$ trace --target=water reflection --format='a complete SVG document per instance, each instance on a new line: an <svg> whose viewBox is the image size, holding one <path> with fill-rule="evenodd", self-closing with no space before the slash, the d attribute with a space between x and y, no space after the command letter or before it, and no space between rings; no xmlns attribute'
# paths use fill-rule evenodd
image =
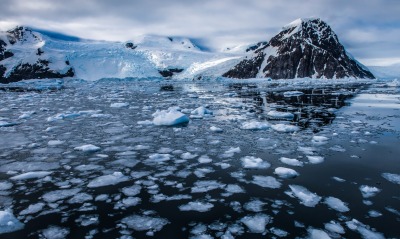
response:
<svg viewBox="0 0 400 239"><path fill-rule="evenodd" d="M320 127L331 123L335 118L335 111L340 108L349 104L348 100L352 98L361 90L363 86L357 85L352 85L345 88L336 86L324 88L305 89L297 90L291 95L287 90L265 91L252 84L233 84L228 87L237 93L239 98L244 98L244 101L252 101L254 108L254 112L258 115L260 119L272 121L288 121L303 128L311 128L315 133L319 131ZM294 117L271 117L268 113L272 111L292 113Z"/></svg>

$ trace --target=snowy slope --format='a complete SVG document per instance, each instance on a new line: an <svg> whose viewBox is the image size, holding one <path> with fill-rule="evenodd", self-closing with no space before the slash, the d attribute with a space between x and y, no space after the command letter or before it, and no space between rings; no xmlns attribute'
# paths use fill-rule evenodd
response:
<svg viewBox="0 0 400 239"><path fill-rule="evenodd" d="M208 70L212 75L216 74L220 75L234 65L228 62L238 63L234 60L242 56L242 53L214 53L202 51L187 38L179 37L167 37L150 35L138 36L126 43L88 40L67 40L53 37L22 27L16 35L24 35L13 42L9 40L12 36L11 31L0 33L0 38L6 43L5 51L12 52L13 56L0 61L0 65L5 67L4 77L14 77L22 64L27 64L29 69L40 67L62 74L66 73L69 69L73 69L74 77L89 80L97 80L102 78L151 77L161 77L160 71L172 69L178 70L171 74L178 78L191 78ZM38 65L38 61L47 61L47 66Z"/></svg>
<svg viewBox="0 0 400 239"><path fill-rule="evenodd" d="M378 78L387 79L396 78L400 78L400 63L396 63L398 64L394 64L387 66L368 66L368 67L374 75Z"/></svg>

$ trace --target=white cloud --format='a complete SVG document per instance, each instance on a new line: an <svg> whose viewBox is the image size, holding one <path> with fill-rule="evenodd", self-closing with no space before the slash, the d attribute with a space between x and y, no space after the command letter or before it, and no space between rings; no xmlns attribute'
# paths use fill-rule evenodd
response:
<svg viewBox="0 0 400 239"><path fill-rule="evenodd" d="M320 17L329 23L347 48L355 57L364 59L375 58L392 58L400 55L400 14L400 1L396 0L302 0L284 0L280 1L270 0L173 0L166 1L160 0L133 1L129 0L84 0L34 0L30 1L20 0L2 0L2 7L0 11L0 28L5 29L17 24L55 31L84 38L126 41L137 35L150 34L181 36L186 36L199 39L209 47L216 49L246 43L254 43L258 41L267 41L286 24L297 18L314 16ZM386 45L382 50L382 41Z"/></svg>

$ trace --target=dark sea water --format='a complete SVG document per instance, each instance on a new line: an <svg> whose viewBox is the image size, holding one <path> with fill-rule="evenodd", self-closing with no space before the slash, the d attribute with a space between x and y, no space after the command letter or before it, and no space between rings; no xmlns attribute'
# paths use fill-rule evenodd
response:
<svg viewBox="0 0 400 239"><path fill-rule="evenodd" d="M38 88L27 91L16 89L1 91L0 126L0 210L12 213L25 226L21 230L0 234L1 238L267 238L400 238L400 182L395 180L400 174L400 92L398 86L382 82L372 83L320 84L316 85L224 82L114 81L93 82L68 82L49 91ZM189 124L173 126L152 125L153 113L174 106L180 107L180 111L189 116L194 109L203 106L213 113L204 115L192 115ZM296 170L298 176L277 175L274 170L280 167ZM99 147L96 152L83 152L75 148L89 144ZM26 172L43 172L29 179L11 179ZM258 129L245 129L249 122L264 124ZM283 162L282 156L302 165L294 166ZM211 131L212 126L220 128L222 132ZM277 118L276 113L289 113ZM299 126L290 131L288 125ZM0 224L0 230L7 227Z"/></svg>

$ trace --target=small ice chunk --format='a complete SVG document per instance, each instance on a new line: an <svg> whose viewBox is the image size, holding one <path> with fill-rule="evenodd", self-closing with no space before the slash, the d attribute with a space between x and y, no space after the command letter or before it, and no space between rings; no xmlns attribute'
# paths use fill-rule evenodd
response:
<svg viewBox="0 0 400 239"><path fill-rule="evenodd" d="M248 122L244 122L241 126L241 129L250 130L265 130L270 128L271 126L272 125L267 122L263 122L252 121Z"/></svg>
<svg viewBox="0 0 400 239"><path fill-rule="evenodd" d="M288 112L283 112L272 110L267 113L267 117L268 116L272 118L287 119L293 119L294 117L294 115L292 113Z"/></svg>
<svg viewBox="0 0 400 239"><path fill-rule="evenodd" d="M44 238L49 239L63 239L67 237L70 232L70 230L66 228L55 226L49 226L49 227L43 230L42 233L44 237Z"/></svg>
<svg viewBox="0 0 400 239"><path fill-rule="evenodd" d="M20 212L20 215L27 215L34 214L42 210L45 205L44 203L35 203L37 204L32 204L28 206L29 207L25 209Z"/></svg>
<svg viewBox="0 0 400 239"><path fill-rule="evenodd" d="M140 185L132 185L134 186L126 187L122 188L122 193L127 196L135 196L139 194L142 188Z"/></svg>
<svg viewBox="0 0 400 239"><path fill-rule="evenodd" d="M170 126L182 124L184 123L188 123L189 121L190 120L188 116L178 111L174 108L169 108L168 110L164 110L160 111L158 110L153 114L154 120L153 118L153 122L155 125L164 126Z"/></svg>
<svg viewBox="0 0 400 239"><path fill-rule="evenodd" d="M203 106L199 107L192 111L191 114L194 115L202 116L207 115L212 115L213 113L213 112L207 109Z"/></svg>
<svg viewBox="0 0 400 239"><path fill-rule="evenodd" d="M272 232L275 236L279 237L283 237L283 238L287 237L289 233L281 229L277 228L273 228L275 227L271 228L270 227L271 234Z"/></svg>
<svg viewBox="0 0 400 239"><path fill-rule="evenodd" d="M256 168L261 169L265 169L270 167L272 165L266 161L264 161L260 158L255 157L251 156L246 156L241 158L242 164L244 168L249 168L254 169Z"/></svg>
<svg viewBox="0 0 400 239"><path fill-rule="evenodd" d="M300 160L290 158L282 157L279 160L283 163L288 164L286 165L297 166L303 166L303 162L299 161Z"/></svg>
<svg viewBox="0 0 400 239"><path fill-rule="evenodd" d="M264 233L266 229L266 225L270 222L270 218L268 215L264 214L257 214L253 216L247 216L243 217L240 221L245 225L246 225L251 233Z"/></svg>
<svg viewBox="0 0 400 239"><path fill-rule="evenodd" d="M198 160L199 163L208 163L212 162L212 159L208 157L210 156L205 155L203 155L199 157Z"/></svg>
<svg viewBox="0 0 400 239"><path fill-rule="evenodd" d="M210 203L206 202L196 201L192 202L188 202L190 203L186 204L179 206L179 209L182 211L193 211L204 212L209 211L212 207L213 209L214 205Z"/></svg>
<svg viewBox="0 0 400 239"><path fill-rule="evenodd" d="M112 108L120 108L129 106L129 103L113 103L109 106Z"/></svg>
<svg viewBox="0 0 400 239"><path fill-rule="evenodd" d="M186 152L187 153L183 153L181 156L181 158L187 160L192 159L198 156L199 155L193 154L189 153L191 152Z"/></svg>
<svg viewBox="0 0 400 239"><path fill-rule="evenodd" d="M287 91L283 93L284 98L285 97L289 97L300 96L304 94L303 92L297 91Z"/></svg>
<svg viewBox="0 0 400 239"><path fill-rule="evenodd" d="M324 157L320 156L313 156L307 155L307 157L310 163L313 164L318 164L323 162L324 161Z"/></svg>
<svg viewBox="0 0 400 239"><path fill-rule="evenodd" d="M246 191L243 188L236 184L228 184L225 189L227 193L243 193Z"/></svg>
<svg viewBox="0 0 400 239"><path fill-rule="evenodd" d="M311 229L308 230L309 234L309 239L331 239L331 238L326 232L322 230L316 229L311 228Z"/></svg>
<svg viewBox="0 0 400 239"><path fill-rule="evenodd" d="M345 232L344 228L338 223L337 223L333 221L330 222L325 224L325 229L330 232L340 234L344 234Z"/></svg>
<svg viewBox="0 0 400 239"><path fill-rule="evenodd" d="M210 129L213 133L214 132L219 133L224 131L220 128L215 126L211 126Z"/></svg>
<svg viewBox="0 0 400 239"><path fill-rule="evenodd" d="M274 189L279 188L281 187L281 183L273 177L271 176L259 176L255 175L257 176L253 176L253 180L252 183L260 186L266 188L272 188Z"/></svg>
<svg viewBox="0 0 400 239"><path fill-rule="evenodd" d="M16 180L14 181L21 180L25 180L34 179L43 178L53 173L50 171L36 171L34 172L29 172L17 175L10 178L12 180Z"/></svg>
<svg viewBox="0 0 400 239"><path fill-rule="evenodd" d="M0 181L0 191L3 191L11 189L13 186L13 184L9 182L5 181Z"/></svg>
<svg viewBox="0 0 400 239"><path fill-rule="evenodd" d="M223 154L222 155L223 158L227 158L231 157L236 153L240 153L241 151L240 147L230 147L227 151L223 152L225 153Z"/></svg>
<svg viewBox="0 0 400 239"><path fill-rule="evenodd" d="M333 209L340 212L345 212L349 211L349 210L348 206L344 202L337 198L333 197L327 197L324 202L326 204L332 209Z"/></svg>
<svg viewBox="0 0 400 239"><path fill-rule="evenodd" d="M347 227L352 230L354 231L358 231L362 238L367 239L383 239L385 238L383 234L372 230L369 226L365 225L357 220L355 219L354 219L351 221L346 222Z"/></svg>
<svg viewBox="0 0 400 239"><path fill-rule="evenodd" d="M274 170L274 174L275 174L282 178L294 178L298 176L299 174L299 173L292 169L283 167L279 167Z"/></svg>
<svg viewBox="0 0 400 239"><path fill-rule="evenodd" d="M382 216L382 213L379 212L375 210L370 210L369 212L368 210L368 215L371 217L378 217Z"/></svg>
<svg viewBox="0 0 400 239"><path fill-rule="evenodd" d="M331 178L339 182L345 182L346 180L339 177L334 176L334 177Z"/></svg>
<svg viewBox="0 0 400 239"><path fill-rule="evenodd" d="M381 173L382 177L391 182L396 184L400 184L400 174L386 173L382 173L382 175Z"/></svg>
<svg viewBox="0 0 400 239"><path fill-rule="evenodd" d="M156 232L162 230L163 227L169 223L167 219L155 217L145 216L136 215L132 215L124 218L120 221L124 224L126 224L127 227L132 229L136 231L147 231Z"/></svg>
<svg viewBox="0 0 400 239"><path fill-rule="evenodd" d="M86 144L88 145L84 145L77 147L73 148L76 150L77 150L85 152L92 152L99 151L100 149L100 147L90 144Z"/></svg>
<svg viewBox="0 0 400 239"><path fill-rule="evenodd" d="M275 131L282 132L295 132L299 130L300 128L297 126L285 124L276 124L271 126Z"/></svg>
<svg viewBox="0 0 400 239"><path fill-rule="evenodd" d="M16 231L23 229L24 225L11 213L7 211L0 211L0 234L8 233Z"/></svg>
<svg viewBox="0 0 400 239"><path fill-rule="evenodd" d="M194 193L201 193L206 192L217 189L220 189L226 186L223 184L217 181L213 180L206 180L204 181L199 181L195 182L193 187L191 188L191 192Z"/></svg>
<svg viewBox="0 0 400 239"><path fill-rule="evenodd" d="M129 180L130 179L126 176L125 176L120 172L114 172L113 174L100 176L90 181L87 187L92 188L101 187L106 186L115 185L122 182Z"/></svg>
<svg viewBox="0 0 400 239"><path fill-rule="evenodd" d="M46 193L42 196L43 200L49 203L51 203L71 197L78 193L81 189L77 188L73 189L69 189L61 190L57 190Z"/></svg>
<svg viewBox="0 0 400 239"><path fill-rule="evenodd" d="M48 143L49 146L56 146L60 145L64 143L64 141L58 140L50 140Z"/></svg>
<svg viewBox="0 0 400 239"><path fill-rule="evenodd" d="M377 188L372 186L362 185L363 186L359 186L361 187L359 188L361 192L363 197L366 198L372 197L374 196L381 191L381 190Z"/></svg>
<svg viewBox="0 0 400 239"><path fill-rule="evenodd" d="M289 185L290 188L294 196L298 198L300 201L300 203L308 207L314 207L318 204L321 199L321 197L314 193L310 192L307 188L297 185Z"/></svg>
<svg viewBox="0 0 400 239"><path fill-rule="evenodd" d="M248 211L255 212L260 212L264 210L263 207L263 206L267 204L266 203L261 201L257 199L255 200L253 200L244 204L244 208Z"/></svg>
<svg viewBox="0 0 400 239"><path fill-rule="evenodd" d="M86 193L77 193L79 194L75 194L68 202L71 204L81 204L85 202L93 200L93 196L90 195Z"/></svg>
<svg viewBox="0 0 400 239"><path fill-rule="evenodd" d="M146 163L158 163L156 164L160 163L165 162L170 160L171 155L169 154L164 154L154 153L156 154L151 154L148 159L145 160Z"/></svg>

